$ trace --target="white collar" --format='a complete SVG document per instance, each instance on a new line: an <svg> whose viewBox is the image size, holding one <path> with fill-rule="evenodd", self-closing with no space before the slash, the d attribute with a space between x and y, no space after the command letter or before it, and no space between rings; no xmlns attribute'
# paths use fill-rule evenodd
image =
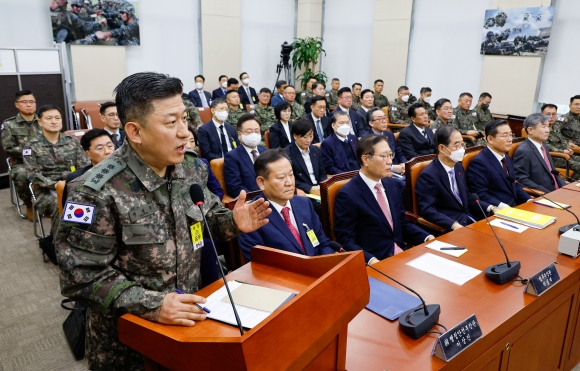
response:
<svg viewBox="0 0 580 371"><path fill-rule="evenodd" d="M542 143L538 143L538 142L534 140L529 137L527 138L533 143L540 153L542 153Z"/></svg>
<svg viewBox="0 0 580 371"><path fill-rule="evenodd" d="M220 130L220 126L225 125L225 121L223 124L219 124L217 121L212 118L212 121L217 129Z"/></svg>
<svg viewBox="0 0 580 371"><path fill-rule="evenodd" d="M302 150L296 143L296 142L294 143L300 152L303 156L305 155L309 155L310 151L310 147L305 151Z"/></svg>
<svg viewBox="0 0 580 371"><path fill-rule="evenodd" d="M112 135L119 134L120 134L120 129L118 128L115 132L109 131L109 130L105 128L105 129L108 133Z"/></svg>
<svg viewBox="0 0 580 371"><path fill-rule="evenodd" d="M359 171L359 174L361 178L369 188L373 191L375 191L375 186L377 183L380 184L381 188L383 188L383 187L382 183L371 179L365 175L364 175L362 171Z"/></svg>
<svg viewBox="0 0 580 371"><path fill-rule="evenodd" d="M369 112L367 111L371 108L368 109L361 105L361 109L362 108L366 111L364 112Z"/></svg>
<svg viewBox="0 0 580 371"><path fill-rule="evenodd" d="M335 135L338 139L339 141L344 142L346 138L348 140L348 136L345 138L343 138L337 134L335 132Z"/></svg>
<svg viewBox="0 0 580 371"><path fill-rule="evenodd" d="M280 205L277 203L273 201L268 199L269 202L279 214L281 214L281 210L285 207L289 208L290 210L291 211L292 211L292 207L289 199L288 201L287 201L285 206Z"/></svg>
<svg viewBox="0 0 580 371"><path fill-rule="evenodd" d="M488 150L489 148L491 152L497 160L501 162L502 160L505 156L505 154L503 155L498 154L496 151L489 146L488 145Z"/></svg>
<svg viewBox="0 0 580 371"><path fill-rule="evenodd" d="M454 167L450 167L442 162L442 161L439 160L440 163L444 168L446 172L447 173L449 173L453 168L454 170Z"/></svg>
<svg viewBox="0 0 580 371"><path fill-rule="evenodd" d="M426 128L427 127L419 128L414 122L413 125L422 135L425 132Z"/></svg>
<svg viewBox="0 0 580 371"><path fill-rule="evenodd" d="M316 122L316 121L320 120L321 121L322 116L321 118L317 118L313 113L312 111L311 113L311 117L313 118L315 124Z"/></svg>
<svg viewBox="0 0 580 371"><path fill-rule="evenodd" d="M339 105L338 107L343 111L346 112L350 111L349 110Z"/></svg>

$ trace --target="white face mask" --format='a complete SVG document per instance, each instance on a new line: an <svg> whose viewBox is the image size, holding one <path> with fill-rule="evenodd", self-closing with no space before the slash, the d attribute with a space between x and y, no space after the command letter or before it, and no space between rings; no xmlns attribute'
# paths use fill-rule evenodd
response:
<svg viewBox="0 0 580 371"><path fill-rule="evenodd" d="M424 97L423 100L425 103L429 103L431 99L431 97Z"/></svg>
<svg viewBox="0 0 580 371"><path fill-rule="evenodd" d="M222 122L226 121L228 117L228 111L217 111L216 110L215 115L217 119L218 120Z"/></svg>
<svg viewBox="0 0 580 371"><path fill-rule="evenodd" d="M405 95L401 97L401 100L404 102L408 102L409 98L409 95Z"/></svg>
<svg viewBox="0 0 580 371"><path fill-rule="evenodd" d="M242 82L244 85L248 85L250 81L249 77L248 79L247 77L246 79L242 80Z"/></svg>
<svg viewBox="0 0 580 371"><path fill-rule="evenodd" d="M221 87L225 89L227 88L227 82L223 82L222 84L221 82Z"/></svg>
<svg viewBox="0 0 580 371"><path fill-rule="evenodd" d="M465 152L465 148L461 148L456 150L457 151L452 151L450 150L446 147L451 153L450 155L446 155L453 161L456 162L460 162L464 158Z"/></svg>
<svg viewBox="0 0 580 371"><path fill-rule="evenodd" d="M256 133L252 133L247 135L242 134L242 141L246 146L250 147L254 147L259 145L261 140L261 135Z"/></svg>
<svg viewBox="0 0 580 371"><path fill-rule="evenodd" d="M195 85L196 89L201 90L203 87L204 86L203 83L195 83Z"/></svg>
<svg viewBox="0 0 580 371"><path fill-rule="evenodd" d="M345 137L347 137L350 132L350 128L351 130L350 124L345 124L347 125L342 125L337 128L337 133L342 136Z"/></svg>

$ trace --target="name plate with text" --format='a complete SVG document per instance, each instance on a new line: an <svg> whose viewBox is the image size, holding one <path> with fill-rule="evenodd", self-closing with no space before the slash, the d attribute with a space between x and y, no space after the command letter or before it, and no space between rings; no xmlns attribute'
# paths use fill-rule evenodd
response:
<svg viewBox="0 0 580 371"><path fill-rule="evenodd" d="M438 337L432 351L431 355L434 355L447 363L453 358L472 344L481 338L482 334L482 330L474 313L468 318Z"/></svg>
<svg viewBox="0 0 580 371"><path fill-rule="evenodd" d="M550 265L530 277L527 284L523 291L535 296L539 296L560 281L560 277L558 272L554 263L551 263Z"/></svg>

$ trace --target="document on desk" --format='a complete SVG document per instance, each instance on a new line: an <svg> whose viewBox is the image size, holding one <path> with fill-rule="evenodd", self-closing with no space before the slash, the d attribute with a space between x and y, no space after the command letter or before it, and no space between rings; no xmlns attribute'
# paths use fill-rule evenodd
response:
<svg viewBox="0 0 580 371"><path fill-rule="evenodd" d="M522 224L517 223L513 222L506 222L506 221L499 218L496 218L488 223L496 227L502 228L508 230L518 233L521 233L529 228L529 227Z"/></svg>
<svg viewBox="0 0 580 371"><path fill-rule="evenodd" d="M425 253L419 257L405 264L428 273L456 284L462 285L482 272L476 269L444 258L430 253Z"/></svg>
<svg viewBox="0 0 580 371"><path fill-rule="evenodd" d="M456 257L459 257L464 254L468 251L467 249L459 250L441 250L441 248L446 247L458 247L455 245L449 244L441 241L435 240L429 244L428 243L425 247L442 253Z"/></svg>

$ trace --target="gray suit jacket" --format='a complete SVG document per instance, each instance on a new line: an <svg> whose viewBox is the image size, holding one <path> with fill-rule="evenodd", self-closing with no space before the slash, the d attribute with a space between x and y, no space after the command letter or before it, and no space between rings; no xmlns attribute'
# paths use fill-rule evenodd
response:
<svg viewBox="0 0 580 371"><path fill-rule="evenodd" d="M540 190L547 193L555 190L555 185L552 175L545 162L540 152L531 141L530 139L526 139L516 150L513 159L513 163L517 180L524 186ZM546 151L552 169L556 169L552 158L549 154L549 149L546 144L542 144ZM555 176L560 188L567 183L559 176Z"/></svg>

